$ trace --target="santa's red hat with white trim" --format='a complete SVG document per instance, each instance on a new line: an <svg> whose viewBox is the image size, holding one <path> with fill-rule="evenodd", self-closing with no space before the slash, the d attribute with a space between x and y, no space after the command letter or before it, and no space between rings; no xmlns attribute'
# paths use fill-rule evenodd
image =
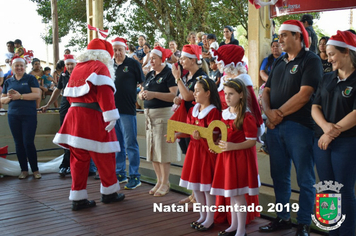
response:
<svg viewBox="0 0 356 236"><path fill-rule="evenodd" d="M118 45L124 46L126 49L127 50L128 50L127 41L126 39L118 37L117 37L111 41L113 46Z"/></svg>
<svg viewBox="0 0 356 236"><path fill-rule="evenodd" d="M242 60L244 56L244 49L240 46L232 44L227 44L229 45L224 45L219 47L218 50L212 49L212 53L211 53L213 57L216 57L216 61L219 63L223 62L222 63L224 67L233 64L235 68L239 63L243 65L245 64Z"/></svg>
<svg viewBox="0 0 356 236"><path fill-rule="evenodd" d="M162 63L164 63L166 59L170 57L173 54L171 50L170 49L166 49L160 46L157 46L150 52L155 54L162 58Z"/></svg>
<svg viewBox="0 0 356 236"><path fill-rule="evenodd" d="M331 45L340 47L347 48L351 50L356 52L356 35L348 31L340 31L338 30L336 35L330 36L332 37L328 40L327 45Z"/></svg>
<svg viewBox="0 0 356 236"><path fill-rule="evenodd" d="M76 63L76 60L75 60L73 55L69 54L65 54L64 56L64 60L65 64L70 63Z"/></svg>
<svg viewBox="0 0 356 236"><path fill-rule="evenodd" d="M26 60L23 58L16 55L16 56L13 57L11 61L12 64L16 62L22 62L26 64Z"/></svg>
<svg viewBox="0 0 356 236"><path fill-rule="evenodd" d="M190 58L196 58L198 64L201 64L202 52L202 48L200 46L196 45L184 45L182 51L181 56L184 56Z"/></svg>
<svg viewBox="0 0 356 236"><path fill-rule="evenodd" d="M87 47L87 50L90 51L90 50L97 51L105 51L109 53L111 58L112 58L114 54L112 45L108 42L105 40L100 39L96 38L91 41L90 42Z"/></svg>
<svg viewBox="0 0 356 236"><path fill-rule="evenodd" d="M279 34L282 31L287 30L285 31L297 32L301 33L303 35L303 39L305 46L305 50L309 51L309 35L304 26L303 23L297 20L286 20L281 26L279 30Z"/></svg>

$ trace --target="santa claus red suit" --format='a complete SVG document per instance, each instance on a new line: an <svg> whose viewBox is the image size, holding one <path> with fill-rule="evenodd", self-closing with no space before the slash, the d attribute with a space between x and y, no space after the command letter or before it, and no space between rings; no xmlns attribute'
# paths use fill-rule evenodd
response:
<svg viewBox="0 0 356 236"><path fill-rule="evenodd" d="M117 179L115 169L115 152L120 152L120 146L117 140L114 128L117 119L119 119L119 113L115 106L114 95L116 89L110 71L113 67L112 64L113 49L111 43L98 39L94 39L88 44L87 51L77 58L79 62L73 71L63 95L67 98L71 106L59 131L54 138L53 142L61 147L69 149L71 153L70 160L72 179L72 184L69 199L73 201L72 210L78 210L95 206L95 202L87 200L88 197L86 188L90 162L90 158L92 158L100 173L101 185L100 191L102 194L101 202L106 203L115 202L123 200L125 196L116 192L120 189Z"/></svg>

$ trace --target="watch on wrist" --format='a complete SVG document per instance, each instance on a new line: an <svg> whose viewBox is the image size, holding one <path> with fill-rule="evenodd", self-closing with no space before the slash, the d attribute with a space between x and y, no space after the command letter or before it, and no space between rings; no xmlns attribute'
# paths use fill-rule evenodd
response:
<svg viewBox="0 0 356 236"><path fill-rule="evenodd" d="M23 100L23 95L21 93L20 100Z"/></svg>

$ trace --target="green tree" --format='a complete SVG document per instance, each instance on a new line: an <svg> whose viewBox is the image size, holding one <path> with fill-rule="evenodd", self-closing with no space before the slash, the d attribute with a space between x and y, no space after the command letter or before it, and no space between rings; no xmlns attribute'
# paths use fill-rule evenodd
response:
<svg viewBox="0 0 356 236"><path fill-rule="evenodd" d="M223 25L230 25L234 27L240 25L247 30L247 16L248 1L234 1L222 0L218 1L206 0L193 0L189 1L177 0L169 0L163 1L153 0L149 1L143 0L108 0L104 2L104 26L111 29L111 36L116 35L125 36L132 43L136 44L138 34L144 34L148 37L148 41L152 43L156 40L158 35L167 41L175 39L178 43L179 47L187 43L185 39L190 31L201 31L209 33L215 33L220 41L222 39ZM82 49L87 44L86 29L86 0L60 0L58 4L59 36L60 38L66 35L70 32L74 34L68 46L77 46ZM43 18L43 22L49 24L51 21L51 13L50 0L29 0L37 4L37 11ZM50 26L48 31L42 37L46 43L51 43L52 31Z"/></svg>
<svg viewBox="0 0 356 236"><path fill-rule="evenodd" d="M190 31L211 33L215 33L220 43L223 39L223 26L230 25L236 29L235 37L245 45L247 45L248 19L248 0L240 0L167 0L163 1L157 0L104 0L104 27L110 29L110 36L118 35L127 38L130 43L136 45L138 35L143 34L147 36L149 44L152 43L162 37L167 42L171 40L176 40L180 49L186 42L186 38ZM71 31L72 37L68 46L83 48L87 45L86 0L59 0L58 5L59 37L67 36ZM37 11L43 18L43 22L50 25L48 30L42 37L46 43L52 43L51 8L50 0L29 0L37 4ZM275 18L278 25L288 19L299 19L302 13ZM312 13L315 17L319 17L319 13Z"/></svg>

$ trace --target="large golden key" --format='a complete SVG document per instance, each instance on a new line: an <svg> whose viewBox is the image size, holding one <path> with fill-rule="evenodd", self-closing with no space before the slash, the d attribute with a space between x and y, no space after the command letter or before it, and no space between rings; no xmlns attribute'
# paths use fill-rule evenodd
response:
<svg viewBox="0 0 356 236"><path fill-rule="evenodd" d="M207 141L209 148L215 152L216 153L221 153L222 151L220 147L214 143L213 136L213 131L215 128L219 128L221 132L221 140L226 141L227 139L227 128L225 124L221 121L219 120L215 120L211 122L207 128L199 126L189 124L182 122L172 120L168 120L167 129L167 142L173 142L174 138L175 132L178 132L187 134L192 135L195 130L199 131L200 135L201 138L205 138Z"/></svg>

